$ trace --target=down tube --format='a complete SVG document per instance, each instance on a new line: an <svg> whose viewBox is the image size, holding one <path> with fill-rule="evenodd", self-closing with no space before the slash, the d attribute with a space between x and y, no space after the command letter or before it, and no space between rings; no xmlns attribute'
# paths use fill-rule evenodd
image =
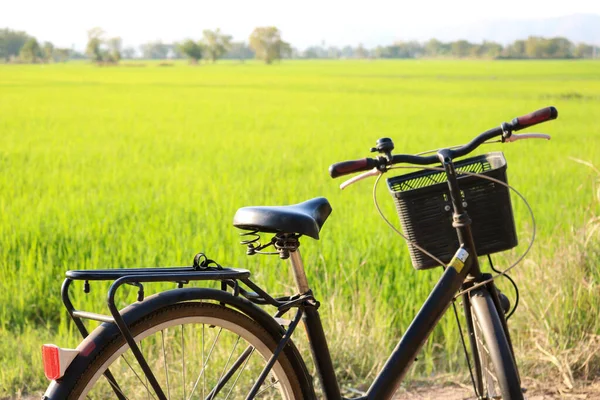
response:
<svg viewBox="0 0 600 400"><path fill-rule="evenodd" d="M391 399L418 353L441 317L449 306L455 294L461 286L471 266L472 260L469 256L465 265L459 272L452 266L447 268L410 325L377 377L369 389L366 396L367 399Z"/></svg>

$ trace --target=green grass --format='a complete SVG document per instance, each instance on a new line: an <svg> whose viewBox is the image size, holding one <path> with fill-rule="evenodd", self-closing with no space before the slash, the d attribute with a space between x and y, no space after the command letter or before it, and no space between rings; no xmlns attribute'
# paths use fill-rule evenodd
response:
<svg viewBox="0 0 600 400"><path fill-rule="evenodd" d="M552 141L531 141L481 148L504 151L509 164L509 181L522 191L534 208L538 224L538 245L517 273L526 303L512 327L532 373L550 363L535 354L536 344L567 351L590 336L600 334L598 289L597 250L581 250L581 230L594 211L591 170L569 159L574 157L600 164L600 63L579 61L410 61L285 62L277 65L224 63L195 67L179 64L172 68L97 67L81 64L17 66L0 64L0 370L0 395L40 390L45 386L38 347L46 341L74 347L78 339L60 303L60 286L65 270L173 265L189 265L195 252L204 251L224 265L250 268L256 282L275 293L289 292L292 284L286 265L272 257L246 257L231 221L236 209L245 205L290 204L318 196L327 196L335 210L323 228L321 241L304 238L302 245L309 280L321 302L328 337L343 380L359 384L372 378L439 276L439 270L413 271L403 241L382 223L372 205L371 182L362 182L341 193L326 172L332 162L363 157L379 137L393 137L397 152L409 153L466 142L480 132L519 115L551 104L559 109L559 120L533 129L554 135ZM426 346L411 377L458 370L463 365L453 317L446 316ZM93 285L91 294L73 293L80 308L103 310L106 286ZM509 260L525 248L532 229L524 206L513 201L521 244ZM390 220L398 221L383 184L379 195ZM555 289L569 288L558 300L546 291L545 281L552 281ZM592 254L578 266L562 262L570 255ZM584 280L589 293L571 293ZM551 321L541 324L539 309ZM542 299L551 304L546 312ZM572 313L582 306L587 312Z"/></svg>

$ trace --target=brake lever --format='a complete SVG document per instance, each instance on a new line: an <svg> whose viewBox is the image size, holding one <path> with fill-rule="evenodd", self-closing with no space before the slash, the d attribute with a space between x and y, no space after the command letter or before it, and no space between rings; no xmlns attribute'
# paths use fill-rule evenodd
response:
<svg viewBox="0 0 600 400"><path fill-rule="evenodd" d="M351 185L359 181L367 178L373 176L377 176L383 173L377 168L373 168L372 170L364 172L349 179L344 182L340 185L340 189L342 190Z"/></svg>
<svg viewBox="0 0 600 400"><path fill-rule="evenodd" d="M551 136L546 134L540 133L531 133L515 134L513 133L512 135L505 139L503 140L506 142L514 142L519 140L528 139L543 139L550 140Z"/></svg>

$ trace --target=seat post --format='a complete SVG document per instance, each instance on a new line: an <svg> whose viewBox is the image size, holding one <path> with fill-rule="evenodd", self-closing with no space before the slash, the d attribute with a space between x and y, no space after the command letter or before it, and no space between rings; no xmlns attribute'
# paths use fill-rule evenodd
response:
<svg viewBox="0 0 600 400"><path fill-rule="evenodd" d="M325 399L341 399L341 395L324 331L318 311L319 304L314 298L304 304L304 314L302 317L308 338L311 344L310 348L320 382L325 393ZM304 294L310 291L299 249L289 252L289 257L297 287L300 294Z"/></svg>
<svg viewBox="0 0 600 400"><path fill-rule="evenodd" d="M290 251L289 259L292 267L292 270L297 287L300 294L306 293L310 290L304 268L303 262L300 253L299 248L294 251Z"/></svg>

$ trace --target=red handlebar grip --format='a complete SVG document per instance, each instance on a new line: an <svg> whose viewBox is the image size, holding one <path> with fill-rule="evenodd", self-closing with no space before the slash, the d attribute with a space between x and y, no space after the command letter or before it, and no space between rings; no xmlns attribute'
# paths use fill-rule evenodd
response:
<svg viewBox="0 0 600 400"><path fill-rule="evenodd" d="M336 178L340 176L350 174L355 172L364 171L374 168L377 164L376 160L368 158L363 159L341 162L333 164L329 168L329 173L332 178Z"/></svg>
<svg viewBox="0 0 600 400"><path fill-rule="evenodd" d="M544 122L551 120L556 119L558 115L558 112L556 108L552 106L550 106L520 117L515 118L512 122L513 127L515 131L522 129Z"/></svg>

